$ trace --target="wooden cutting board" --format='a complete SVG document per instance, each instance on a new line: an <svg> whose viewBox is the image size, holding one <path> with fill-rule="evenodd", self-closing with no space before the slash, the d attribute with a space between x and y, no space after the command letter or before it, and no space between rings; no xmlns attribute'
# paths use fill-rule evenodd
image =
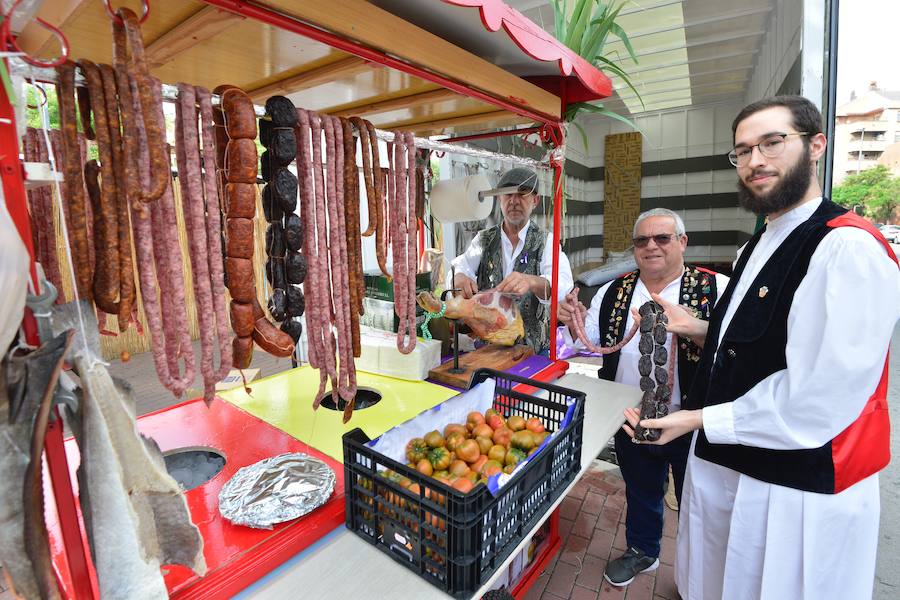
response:
<svg viewBox="0 0 900 600"><path fill-rule="evenodd" d="M451 373L453 366L453 359L449 360L438 367L429 371L429 377L432 381L465 389L467 388L473 372L480 368L489 368L499 370L507 370L534 354L531 346L519 345L510 347L491 344L459 356L459 368L463 371L459 373Z"/></svg>

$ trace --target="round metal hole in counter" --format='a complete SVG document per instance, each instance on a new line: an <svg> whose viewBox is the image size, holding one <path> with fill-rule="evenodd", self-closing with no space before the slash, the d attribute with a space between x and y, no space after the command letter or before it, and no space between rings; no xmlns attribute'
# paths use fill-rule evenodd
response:
<svg viewBox="0 0 900 600"><path fill-rule="evenodd" d="M224 468L226 461L224 456L212 448L180 448L164 454L164 459L167 472L177 481L184 491L188 491L204 484L211 480Z"/></svg>
<svg viewBox="0 0 900 600"><path fill-rule="evenodd" d="M378 391L368 388L358 388L355 398L354 410L356 411L365 409L373 406L382 400L382 396ZM340 397L338 406L336 406L330 390L328 390L320 405L326 409L342 411L345 409L347 402Z"/></svg>

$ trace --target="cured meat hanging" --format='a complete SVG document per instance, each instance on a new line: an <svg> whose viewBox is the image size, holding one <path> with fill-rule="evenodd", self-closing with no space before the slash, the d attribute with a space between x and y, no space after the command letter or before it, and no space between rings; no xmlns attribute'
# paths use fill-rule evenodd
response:
<svg viewBox="0 0 900 600"><path fill-rule="evenodd" d="M672 335L672 346L668 351L665 345L668 333L666 327L668 320L661 305L654 301L648 301L639 308L640 330L639 350L641 354L638 364L638 370L641 376L639 384L643 393L640 412L640 419L656 419L667 415L671 397L677 348L677 336ZM654 441L659 439L661 433L660 429L648 429L637 424L634 431L634 439L642 441Z"/></svg>
<svg viewBox="0 0 900 600"><path fill-rule="evenodd" d="M255 141L257 130L254 107L249 97L241 89L231 88L224 91L221 97L221 104L225 118L225 128L229 139L225 151L226 203L228 210L226 224L226 274L232 298L231 310L232 326L236 334L233 347L233 366L241 370L250 366L254 341L264 350L275 356L290 357L294 349L293 339L271 323L257 300L252 259L253 255L253 219L255 215L256 187L258 163ZM231 212L232 205L238 208L237 212Z"/></svg>

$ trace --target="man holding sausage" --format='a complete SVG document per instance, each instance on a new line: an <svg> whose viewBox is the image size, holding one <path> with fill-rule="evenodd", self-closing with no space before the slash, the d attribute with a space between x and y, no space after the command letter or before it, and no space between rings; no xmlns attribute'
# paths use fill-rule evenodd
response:
<svg viewBox="0 0 900 600"><path fill-rule="evenodd" d="M553 266L552 261L553 236L540 228L530 218L540 199L538 195L538 178L535 172L526 168L513 168L502 175L497 188L517 188L517 192L500 195L500 206L503 217L501 224L479 232L471 242L465 253L455 258L452 263L456 273L452 288L461 290L464 297L470 298L480 290L493 289L518 296L518 305L524 322L526 343L537 353L546 353L549 349L549 303ZM569 260L560 249L558 270L559 300L574 287Z"/></svg>
<svg viewBox="0 0 900 600"><path fill-rule="evenodd" d="M623 275L601 287L593 298L583 326L589 342L609 347L621 343L633 324L632 310L637 309L657 294L677 305L681 304L703 319L708 319L717 298L728 282L728 277L691 265L685 265L684 254L688 241L682 218L670 209L656 208L639 214L633 229L634 256L639 270ZM614 586L627 586L637 574L657 569L664 519L664 502L670 465L674 476L676 498L680 499L691 436L682 436L661 447L640 446L632 443L630 437L621 430L615 436L616 458L626 485L626 553L608 563L603 577ZM639 347L640 335L636 335L619 350L606 355L598 377L638 387L640 378L638 364L641 354ZM693 381L700 356L700 349L690 338L679 338L669 411L677 411ZM574 291L559 305L558 320L569 327L568 337L573 333L577 299ZM665 343L665 348L671 348L671 333ZM568 343L576 345L571 338Z"/></svg>
<svg viewBox="0 0 900 600"><path fill-rule="evenodd" d="M689 459L680 516L675 584L685 600L750 599L842 600L872 597L880 510L878 473L890 460L890 426L886 399L889 343L900 312L900 270L891 247L869 222L822 197L816 165L827 149L820 112L810 101L798 96L780 96L753 103L741 111L733 123L734 147L728 157L737 169L740 204L769 219L767 224L741 250L731 280L709 322L699 321L660 297L672 331L706 342L695 381L683 410L662 418L642 420L643 427L661 429L659 445L697 430ZM641 416L629 409L625 429L630 437Z"/></svg>

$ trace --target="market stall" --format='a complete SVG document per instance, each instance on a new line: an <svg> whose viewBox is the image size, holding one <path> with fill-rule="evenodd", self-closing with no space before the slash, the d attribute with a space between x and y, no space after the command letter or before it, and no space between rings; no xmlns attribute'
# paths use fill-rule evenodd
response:
<svg viewBox="0 0 900 600"><path fill-rule="evenodd" d="M340 222L368 222L382 169L390 194L379 196L402 228L386 217L397 315L410 323L394 351L410 353L415 345L415 272L424 245L423 218L415 213L417 151L484 152L422 138L422 133L483 131L518 123L539 123L542 137L555 150L545 163L554 171L554 227L559 232L562 135L559 120L567 102L598 98L610 92L608 79L503 3L449 1L439 10L458 16L452 43L416 24L424 15L400 3L343 0L326 4L224 0L201 2L155 2L138 17L115 11L107 2L44 4L38 14L60 25L80 68L61 71L10 62L12 72L37 86L55 81L70 104L74 87L102 94L106 63L132 79L105 101L120 102L129 86L134 99L105 115L121 114L123 130L118 145L144 165L120 186L120 196L127 198L121 223L133 223L138 295L124 283L96 307L119 318L105 323L119 337L136 321L124 306L127 291L140 321L157 313L163 325L149 323L142 334L157 353L161 384L179 396L186 388L177 360L166 365L162 345L186 333L190 313L178 316L182 301L167 297L160 278L160 308L151 306L157 295L148 285L146 239L156 237L156 273L161 274L159 239L192 260L192 279L180 295L198 306L195 317L205 352L200 361L208 402L195 399L138 419L136 426L166 453L186 448L211 448L224 456L226 468L185 495L190 515L204 541L206 575L181 567L167 569L166 587L176 597L211 597L235 593L344 523L345 484L340 436L359 426L370 439L455 395L454 390L431 383L403 381L353 369L359 343L357 307L361 304L359 234ZM219 491L238 469L275 454L300 451L317 458L335 472L334 491L325 504L301 519L251 533L225 520L216 508ZM32 259L53 255L64 268L72 256L71 274L60 268L55 287L67 299L91 297L99 283L82 280L89 247L60 209L38 224L26 206L17 130L9 96L0 105L5 124L3 178L6 203ZM50 423L46 452L57 517L50 524L55 575L67 597L98 597L98 586L72 481L80 450L73 440L65 444L59 419ZM162 210L183 210L188 242L176 240L163 225L165 211L143 225L137 197L171 185L164 153L163 99L177 102L175 129L178 189ZM213 355L219 356L221 369L246 367L254 346L289 356L303 339L300 357L311 364L216 397ZM541 379L556 379L566 368L552 357L522 362L513 372ZM50 53L54 42L33 27L20 30L19 45L36 56ZM77 142L72 104L67 155L63 152L64 194L75 194L71 167ZM73 232L58 251L33 233L49 223ZM284 200L275 216L280 177L300 188L299 201ZM349 415L358 391L373 391L380 402ZM343 160L352 169L343 206L325 203L321 193L342 199ZM118 160L98 134L99 170ZM374 155L389 150L366 180L366 136ZM232 301L230 319L222 318L223 268ZM119 273L135 276L128 251L119 253ZM23 323L30 344L38 344L37 328L30 314ZM146 127L131 139L128 119L141 114ZM257 116L264 154L260 173L256 156ZM32 287L37 297L44 283L32 261ZM482 54L489 48L496 58L490 62L465 49L466 40ZM318 229L297 219L316 220L313 200L320 201ZM267 185L262 194L239 191L255 188L260 174ZM88 346L84 315L78 311L82 344ZM224 229L224 261L213 260ZM515 73L500 66L512 56L520 64ZM348 164L357 161L357 135L361 144L362 169ZM209 258L196 240L205 229ZM102 130L95 96L93 127ZM334 410L312 408L331 398ZM416 578L394 564L396 577ZM197 139L197 106L200 114L202 150ZM247 310L249 328L241 332L242 311ZM104 186L117 176L111 171L100 176ZM93 251L106 257L106 246L94 242ZM513 156L498 157L513 164L529 161ZM543 523L555 507L555 502L539 515ZM243 226L244 245L232 246ZM364 115L371 121L333 119ZM169 267L179 270L182 262L169 258ZM126 32L131 60L123 55ZM130 248L130 237L119 237L123 248ZM224 360L227 347L235 362Z"/></svg>

